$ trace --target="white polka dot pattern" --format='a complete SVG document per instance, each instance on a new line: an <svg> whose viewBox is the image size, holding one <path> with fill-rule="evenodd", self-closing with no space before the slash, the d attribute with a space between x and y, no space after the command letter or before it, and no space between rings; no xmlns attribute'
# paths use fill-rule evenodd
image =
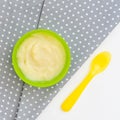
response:
<svg viewBox="0 0 120 120"><path fill-rule="evenodd" d="M35 29L37 24L37 22L41 8L41 2L39 0L39 4L36 4L36 0L32 0L34 1L34 4L32 3L28 0L22 1L24 0L19 1L17 0L7 1L9 0L0 0L0 120L12 120L15 118L18 104L19 98L21 91L23 83L23 82L19 80L14 71L11 62L11 55L13 47L13 46L18 38L23 34L29 30Z"/></svg>
<svg viewBox="0 0 120 120"><path fill-rule="evenodd" d="M106 1L100 0L46 0L45 2L40 20L39 28L44 28L51 29L57 32L63 36L68 43L70 47L72 56L72 62L71 67L66 77L58 84L49 88L36 88L27 85L20 81L14 72L11 63L11 54L13 46L18 38L23 34L28 31L37 27L40 13L42 0L0 0L0 56L1 54L0 61L0 120L13 120L14 118L17 120L34 120L42 111L46 106L69 79L74 73L84 62L88 57L99 45L102 41L116 25L120 20L120 7L119 9L120 4L118 0L104 0ZM17 102L20 101L20 103Z"/></svg>
<svg viewBox="0 0 120 120"><path fill-rule="evenodd" d="M25 84L24 89L22 93L23 95L21 99L22 101L18 115L18 120L26 119L27 120L34 120L41 112L57 93L69 79L73 74L84 62L88 57L99 45L120 20L120 10L119 5L120 5L117 1L111 0L113 1L107 0L104 1L102 0L53 0L46 0L45 2L40 21L39 28L43 28L52 29L52 30L57 32L65 38L65 39L68 43L70 47L72 56L72 62L71 67L66 77L58 84L49 88L39 89L26 85Z"/></svg>

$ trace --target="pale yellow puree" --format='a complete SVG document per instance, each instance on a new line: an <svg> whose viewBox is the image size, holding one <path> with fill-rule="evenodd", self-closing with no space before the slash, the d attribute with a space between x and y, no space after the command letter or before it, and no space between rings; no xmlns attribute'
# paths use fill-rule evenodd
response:
<svg viewBox="0 0 120 120"><path fill-rule="evenodd" d="M42 34L34 34L28 38L23 42L18 50L17 55L18 65L20 68L23 74L29 79L33 81L45 81L50 80L59 74L64 66L65 62L65 51L63 46L55 37L49 36Z"/></svg>

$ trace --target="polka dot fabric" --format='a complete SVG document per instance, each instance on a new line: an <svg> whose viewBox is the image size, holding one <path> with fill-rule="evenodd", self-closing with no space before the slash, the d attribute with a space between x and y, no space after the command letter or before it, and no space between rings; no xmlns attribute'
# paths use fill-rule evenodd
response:
<svg viewBox="0 0 120 120"><path fill-rule="evenodd" d="M106 1L100 0L46 0L44 4L43 9L42 8L43 3L42 0L0 0L0 60L0 120L14 120L12 119L21 120L34 120L42 111L64 85L81 65L83 64L88 57L100 44L104 39L117 24L120 20L120 4L118 0L104 0ZM68 73L64 79L58 84L49 88L36 88L25 84L21 81L19 79L16 75L12 67L11 62L11 54L13 46L18 38L23 34L28 31L37 28L39 23L39 28L45 28L50 29L57 32L64 37L69 45L71 50L72 60L71 67ZM40 15L42 9L42 13Z"/></svg>
<svg viewBox="0 0 120 120"><path fill-rule="evenodd" d="M23 84L23 83L16 75L13 69L11 62L11 55L13 47L18 38L23 34L28 31L36 28L38 26L36 26L38 21L39 15L41 9L41 5L42 1L39 0L39 4L36 4L36 1L34 0L34 4L27 0L25 2L22 0L21 1L15 0L18 2L12 1L4 0L0 0L0 120L12 120L15 118L17 109L19 102L20 99L18 98L20 97Z"/></svg>
<svg viewBox="0 0 120 120"><path fill-rule="evenodd" d="M23 89L21 100L22 101L19 108L18 116L18 120L34 120L42 111L57 93L64 85L81 65L83 64L88 57L100 44L113 28L117 25L120 20L120 7L119 9L120 3L119 4L117 0L116 1L112 0L113 1L107 0L103 1L103 0L54 0L46 0L43 8L42 15L40 21L39 28L45 28L50 29L57 32L65 38L70 47L72 56L72 62L71 67L66 77L58 84L49 88L39 88L39 89L29 86L25 84Z"/></svg>

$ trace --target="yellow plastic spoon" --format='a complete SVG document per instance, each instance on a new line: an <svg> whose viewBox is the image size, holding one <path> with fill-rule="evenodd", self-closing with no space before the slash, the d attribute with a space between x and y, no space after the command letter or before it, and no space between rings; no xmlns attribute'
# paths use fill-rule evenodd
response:
<svg viewBox="0 0 120 120"><path fill-rule="evenodd" d="M111 54L108 52L105 51L100 53L92 60L89 73L87 75L84 79L78 86L74 91L73 89L73 91L65 100L62 104L61 106L62 110L66 112L70 110L73 106L79 97L82 93L83 91L94 76L101 72L105 70L105 69L108 65L111 59Z"/></svg>

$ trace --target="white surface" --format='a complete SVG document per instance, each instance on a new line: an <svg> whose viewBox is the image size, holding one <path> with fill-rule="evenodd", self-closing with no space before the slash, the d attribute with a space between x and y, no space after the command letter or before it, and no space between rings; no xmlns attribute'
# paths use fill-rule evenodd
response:
<svg viewBox="0 0 120 120"><path fill-rule="evenodd" d="M74 120L72 119L79 120L120 120L120 52L120 23L104 41L101 45L92 55L85 63L75 74L70 80L56 96L52 101L40 115L36 120ZM111 52L112 56L112 59L110 64L106 70L101 74L97 75L91 82L85 90L71 111L67 112L63 112L60 107L63 101L70 93L82 80L88 71L89 69L89 65L94 56L98 53L105 50Z"/></svg>

